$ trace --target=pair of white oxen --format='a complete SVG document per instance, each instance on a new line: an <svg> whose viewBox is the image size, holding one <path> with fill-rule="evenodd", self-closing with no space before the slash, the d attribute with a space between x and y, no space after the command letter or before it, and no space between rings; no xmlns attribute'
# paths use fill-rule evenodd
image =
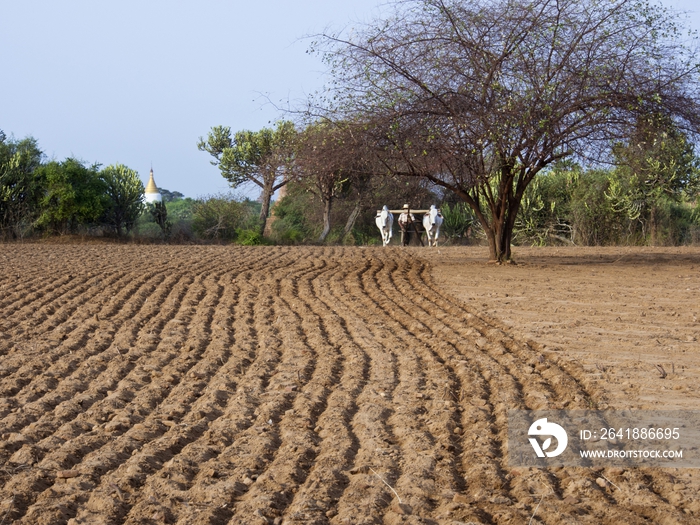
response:
<svg viewBox="0 0 700 525"><path fill-rule="evenodd" d="M423 226L427 235L428 242L428 246L433 246L437 247L439 232L443 219L435 205L431 205L430 209L423 217ZM376 224L380 231L382 236L383 246L387 246L392 237L393 215L385 204L375 219Z"/></svg>

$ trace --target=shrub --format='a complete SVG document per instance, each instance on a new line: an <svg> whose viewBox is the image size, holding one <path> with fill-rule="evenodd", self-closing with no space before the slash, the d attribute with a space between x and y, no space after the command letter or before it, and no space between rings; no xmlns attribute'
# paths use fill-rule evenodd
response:
<svg viewBox="0 0 700 525"><path fill-rule="evenodd" d="M445 202L441 207L441 211L443 218L443 223L441 227L441 233L444 233L445 237L453 243L457 240L466 238L469 230L475 220L474 214L466 203L456 203L451 206Z"/></svg>
<svg viewBox="0 0 700 525"><path fill-rule="evenodd" d="M237 200L232 194L220 194L197 199L192 207L192 228L196 235L204 239L215 240L235 240L237 233L237 229L243 227L250 218L250 207L244 202Z"/></svg>
<svg viewBox="0 0 700 525"><path fill-rule="evenodd" d="M258 230L244 229L238 229L236 232L236 243L245 246L254 246L259 245L268 244Z"/></svg>

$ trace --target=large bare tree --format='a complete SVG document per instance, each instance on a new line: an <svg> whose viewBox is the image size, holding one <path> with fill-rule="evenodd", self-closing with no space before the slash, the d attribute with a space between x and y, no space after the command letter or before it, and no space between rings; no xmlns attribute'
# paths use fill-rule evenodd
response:
<svg viewBox="0 0 700 525"><path fill-rule="evenodd" d="M319 41L319 48L329 62L334 78L332 103L321 107L330 118L364 120L377 154L390 173L424 178L454 192L472 208L487 236L492 260L509 260L512 231L525 189L540 170L560 159L577 156L601 161L609 153L612 142L629 136L641 115L665 115L693 137L700 128L698 67L692 41L686 41L674 14L643 0L395 0L393 13L347 36L326 34Z"/></svg>

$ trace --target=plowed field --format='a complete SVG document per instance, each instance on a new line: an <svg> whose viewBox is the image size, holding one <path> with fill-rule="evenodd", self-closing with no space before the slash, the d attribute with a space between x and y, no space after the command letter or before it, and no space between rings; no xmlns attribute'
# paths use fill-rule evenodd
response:
<svg viewBox="0 0 700 525"><path fill-rule="evenodd" d="M454 298L432 275L436 251L427 262L418 250L367 248L203 247L91 245L1 245L0 254L0 524L128 524L458 523L698 523L697 502L680 490L688 487L666 471L643 469L509 469L506 460L506 411L511 408L590 408L610 399L600 381L591 381L585 366L523 334L519 327L486 315L480 305Z"/></svg>

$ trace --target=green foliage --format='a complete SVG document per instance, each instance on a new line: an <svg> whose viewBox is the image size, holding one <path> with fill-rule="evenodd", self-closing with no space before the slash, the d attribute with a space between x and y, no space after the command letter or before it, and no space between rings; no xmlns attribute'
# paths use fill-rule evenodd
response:
<svg viewBox="0 0 700 525"><path fill-rule="evenodd" d="M4 134L0 132L0 238L10 237L15 238L22 237L32 226L33 222L38 215L39 203L44 191L43 181L35 173L36 169L40 166L43 154L39 148L36 140L30 137L19 141L7 140Z"/></svg>
<svg viewBox="0 0 700 525"><path fill-rule="evenodd" d="M155 202L147 205L147 210L153 221L160 228L162 236L165 240L169 237L172 230L172 223L168 218L168 210L165 202Z"/></svg>
<svg viewBox="0 0 700 525"><path fill-rule="evenodd" d="M271 197L275 191L286 184L285 173L290 171L294 155L294 143L297 133L291 121L279 121L274 129L264 128L259 131L240 130L232 138L230 127L214 126L205 141L201 136L197 145L199 150L208 152L214 159L211 163L219 167L222 176L228 180L231 187L235 188L247 182L252 182L262 189L262 205L260 211L258 229L262 235L268 215Z"/></svg>
<svg viewBox="0 0 700 525"><path fill-rule="evenodd" d="M670 198L677 201L683 196L694 197L700 188L700 160L695 154L693 144L682 131L677 128L669 118L657 115L653 115L639 120L636 132L626 144L617 144L613 150L618 162L627 175L637 177L637 182L634 186L640 198L646 202L658 202L664 198Z"/></svg>
<svg viewBox="0 0 700 525"><path fill-rule="evenodd" d="M606 195L610 188L611 172L607 170L590 170L582 173L573 189L571 200L571 212L570 219L573 229L572 239L576 244L591 245L610 245L623 242L634 243L634 228L629 228L630 224L625 220L624 215L614 208Z"/></svg>
<svg viewBox="0 0 700 525"><path fill-rule="evenodd" d="M259 216L262 206L260 202L256 200L252 200L245 196L240 202L244 205L247 210L247 214L248 218L244 225L248 228L251 228L257 225L256 217Z"/></svg>
<svg viewBox="0 0 700 525"><path fill-rule="evenodd" d="M197 149L210 153L216 160L211 163L217 165L221 171L222 175L228 180L233 189L243 183L260 179L264 172L269 170L276 171L285 163L276 157L281 154L285 155L291 152L289 147L295 136L294 125L288 121L280 121L274 129L264 128L259 131L253 131L245 130L236 132L232 139L230 127L220 126L213 127L206 140L200 138Z"/></svg>
<svg viewBox="0 0 700 525"><path fill-rule="evenodd" d="M567 243L573 242L574 231L571 221L571 195L579 180L581 173L579 166L567 164L559 164L537 176L525 191L516 220L513 239L516 244L544 245L555 241Z"/></svg>
<svg viewBox="0 0 700 525"><path fill-rule="evenodd" d="M166 203L169 220L172 222L171 235L170 239L181 242L190 241L194 239L194 232L192 228L192 224L194 215L193 210L196 202L193 198L185 197L187 198L176 199Z"/></svg>
<svg viewBox="0 0 700 525"><path fill-rule="evenodd" d="M73 158L68 158L62 162L52 161L37 168L36 176L42 179L45 186L45 191L40 200L40 215L35 224L51 233L62 234L76 231L78 227L97 223L108 205L105 182L99 178L98 165L88 167L78 160Z"/></svg>
<svg viewBox="0 0 700 525"><path fill-rule="evenodd" d="M236 243L241 245L248 246L253 246L269 244L264 238L257 230L245 229L236 229Z"/></svg>
<svg viewBox="0 0 700 525"><path fill-rule="evenodd" d="M196 200L192 207L192 227L194 232L202 238L212 240L226 240L230 241L236 239L238 229L245 228L250 222L253 208L248 201L241 201L229 194L219 194Z"/></svg>
<svg viewBox="0 0 700 525"><path fill-rule="evenodd" d="M184 199L184 195L180 192L176 191L170 191L163 188L159 188L158 191L160 192L163 202L168 203Z"/></svg>
<svg viewBox="0 0 700 525"><path fill-rule="evenodd" d="M194 199L188 197L186 198L178 199L170 201L166 201L166 205L168 212L168 217L175 223L182 221L191 222L193 217L193 209L196 203Z"/></svg>
<svg viewBox="0 0 700 525"><path fill-rule="evenodd" d="M685 202L675 202L671 201L666 203L660 210L656 241L663 244L668 245L696 244L700 243L700 221L695 214L696 208Z"/></svg>
<svg viewBox="0 0 700 525"><path fill-rule="evenodd" d="M289 183L287 196L275 203L273 212L276 219L272 224L271 233L274 240L283 244L296 244L307 242L317 236L313 221L317 213L321 213L320 202L314 204L315 197L312 193L304 191L299 184Z"/></svg>
<svg viewBox="0 0 700 525"><path fill-rule="evenodd" d="M540 246L557 243L592 245L607 245L622 242L634 242L634 229L621 213L612 206L610 199L606 197L610 190L613 171L605 170L593 170L583 171L577 166L558 165L536 177L525 192L515 225L513 238L515 243Z"/></svg>
<svg viewBox="0 0 700 525"><path fill-rule="evenodd" d="M669 221L676 222L671 218L680 216L669 211L685 198L694 199L700 187L700 161L694 153L694 146L687 138L669 119L656 115L639 120L635 134L625 145L618 144L614 151L620 165L610 179L610 186L606 195L614 209L639 225L646 243L653 244L675 243L679 237L669 231Z"/></svg>
<svg viewBox="0 0 700 525"><path fill-rule="evenodd" d="M658 195L654 200L654 207L650 208L646 184L637 175L630 175L629 167L603 170L564 169L560 166L538 176L526 191L516 225L514 238L518 243L542 245L560 242L588 245L641 244L676 244L697 242L700 229L696 208L685 195L685 188L680 195ZM653 232L651 226L651 211L655 220Z"/></svg>
<svg viewBox="0 0 700 525"><path fill-rule="evenodd" d="M466 238L470 227L472 226L475 220L473 212L466 203L455 203L451 207L449 203L443 203L440 208L443 218L443 223L441 227L441 232L448 239L454 243L456 240Z"/></svg>
<svg viewBox="0 0 700 525"><path fill-rule="evenodd" d="M109 200L104 215L105 224L114 230L118 236L128 233L133 227L144 208L143 198L144 186L137 172L121 164L105 167L99 174L106 187L106 193Z"/></svg>

